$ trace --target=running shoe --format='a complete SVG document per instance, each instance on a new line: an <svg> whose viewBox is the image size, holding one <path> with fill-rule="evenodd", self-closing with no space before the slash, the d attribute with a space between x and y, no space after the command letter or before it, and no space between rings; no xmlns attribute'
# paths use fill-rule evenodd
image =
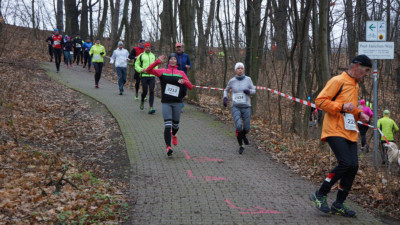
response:
<svg viewBox="0 0 400 225"><path fill-rule="evenodd" d="M136 94L135 99L135 100L139 100L139 98Z"/></svg>
<svg viewBox="0 0 400 225"><path fill-rule="evenodd" d="M57 70L56 73L59 73L59 70Z"/></svg>
<svg viewBox="0 0 400 225"><path fill-rule="evenodd" d="M316 192L312 194L311 194L309 198L313 203L315 205L317 209L325 213L329 213L331 210L328 205L327 202L327 196L325 195L320 195Z"/></svg>
<svg viewBox="0 0 400 225"><path fill-rule="evenodd" d="M345 217L354 217L356 216L356 212L350 209L343 203L342 204L334 202L331 207L331 214L344 216Z"/></svg>
<svg viewBox="0 0 400 225"><path fill-rule="evenodd" d="M244 150L244 149L241 145L238 152L240 153L238 154L242 154Z"/></svg>
<svg viewBox="0 0 400 225"><path fill-rule="evenodd" d="M244 134L242 138L243 140L245 145L249 145L249 142L246 136Z"/></svg>
<svg viewBox="0 0 400 225"><path fill-rule="evenodd" d="M173 151L170 146L167 146L166 152L167 150L167 155L170 156L173 154Z"/></svg>
<svg viewBox="0 0 400 225"><path fill-rule="evenodd" d="M140 105L140 110L143 110L144 109L144 105L143 101Z"/></svg>
<svg viewBox="0 0 400 225"><path fill-rule="evenodd" d="M99 88L99 84L98 86L96 83L95 88Z"/></svg>
<svg viewBox="0 0 400 225"><path fill-rule="evenodd" d="M178 145L178 140L176 135L172 135L172 144L174 145Z"/></svg>
<svg viewBox="0 0 400 225"><path fill-rule="evenodd" d="M153 107L150 107L148 114L154 114L156 111Z"/></svg>

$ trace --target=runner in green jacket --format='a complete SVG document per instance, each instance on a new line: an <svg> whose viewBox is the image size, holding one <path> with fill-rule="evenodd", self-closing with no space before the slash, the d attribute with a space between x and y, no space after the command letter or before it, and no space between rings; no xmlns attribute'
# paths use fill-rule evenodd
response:
<svg viewBox="0 0 400 225"><path fill-rule="evenodd" d="M100 40L101 39L97 38L95 43L90 50L89 54L92 58L93 66L95 69L95 88L99 88L99 81L101 77L102 68L103 66L104 58L106 55L105 47L100 44Z"/></svg>
<svg viewBox="0 0 400 225"><path fill-rule="evenodd" d="M135 69L139 74L140 72L142 87L142 91L140 109L143 110L144 108L144 101L149 87L149 92L149 103L150 106L148 114L153 114L155 113L155 109L153 107L154 99L155 77L155 76L147 73L146 70L149 66L151 64L156 61L156 57L151 51L151 44L147 42L144 46L145 50L142 54L139 55L135 62Z"/></svg>

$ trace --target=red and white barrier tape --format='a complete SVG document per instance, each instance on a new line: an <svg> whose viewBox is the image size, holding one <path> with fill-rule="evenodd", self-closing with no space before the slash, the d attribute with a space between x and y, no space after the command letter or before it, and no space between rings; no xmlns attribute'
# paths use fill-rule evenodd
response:
<svg viewBox="0 0 400 225"><path fill-rule="evenodd" d="M311 107L319 109L314 103L308 102L308 101L293 97L275 90L268 88L259 86L255 86L256 89L261 90L267 90L271 92L279 95L286 98L300 103ZM198 86L194 85L194 87L199 88L213 90L218 90L223 91L226 89L221 88L217 88L202 86Z"/></svg>
<svg viewBox="0 0 400 225"><path fill-rule="evenodd" d="M389 145L389 141L387 139L384 135L382 131L380 129L376 128L373 126L366 123L362 123L361 121L358 121L358 123L369 127L375 130L378 130L381 135L385 140L388 145Z"/></svg>
<svg viewBox="0 0 400 225"><path fill-rule="evenodd" d="M267 90L271 92L279 95L286 98L300 103L314 108L319 109L315 104L298 98L293 97L275 90L268 88L259 86L255 86L256 89L261 90ZM363 123L360 121L358 121L358 123L370 127L379 131L379 132L385 140L388 145L389 143L389 142L385 136L383 134L381 130L370 125L365 123ZM205 89L214 90L224 91L226 89L221 88L217 88L202 86L198 86L194 85L194 87L199 88Z"/></svg>

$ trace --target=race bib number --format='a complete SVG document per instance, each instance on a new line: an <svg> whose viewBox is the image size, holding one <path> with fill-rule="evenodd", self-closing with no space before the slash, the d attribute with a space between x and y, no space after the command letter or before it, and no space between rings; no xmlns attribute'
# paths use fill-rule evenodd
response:
<svg viewBox="0 0 400 225"><path fill-rule="evenodd" d="M233 101L237 103L246 103L246 97L244 93L233 93L232 96Z"/></svg>
<svg viewBox="0 0 400 225"><path fill-rule="evenodd" d="M70 51L70 54L73 55L73 51Z"/></svg>
<svg viewBox="0 0 400 225"><path fill-rule="evenodd" d="M54 45L59 45L61 43L58 41L54 41Z"/></svg>
<svg viewBox="0 0 400 225"><path fill-rule="evenodd" d="M347 130L356 131L358 132L357 128L357 124L355 120L354 115L349 113L344 113L343 115L344 119L344 123L346 131Z"/></svg>
<svg viewBox="0 0 400 225"><path fill-rule="evenodd" d="M165 90L165 94L170 95L176 97L180 96L179 95L180 87L178 86L173 85L169 84L167 84Z"/></svg>
<svg viewBox="0 0 400 225"><path fill-rule="evenodd" d="M101 56L99 55L94 55L93 58L93 60L101 60Z"/></svg>
<svg viewBox="0 0 400 225"><path fill-rule="evenodd" d="M76 47L79 48L82 46L80 44L76 44Z"/></svg>

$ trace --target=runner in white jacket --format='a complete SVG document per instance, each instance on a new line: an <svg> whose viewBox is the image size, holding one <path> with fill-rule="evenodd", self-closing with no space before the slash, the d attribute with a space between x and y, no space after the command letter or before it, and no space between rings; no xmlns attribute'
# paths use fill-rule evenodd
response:
<svg viewBox="0 0 400 225"><path fill-rule="evenodd" d="M122 95L124 91L123 87L126 82L127 76L127 64L129 53L126 49L123 48L123 43L124 42L120 41L118 43L118 47L113 53L111 57L110 64L116 63L115 64L116 69L118 76L118 84L120 92L120 95Z"/></svg>

